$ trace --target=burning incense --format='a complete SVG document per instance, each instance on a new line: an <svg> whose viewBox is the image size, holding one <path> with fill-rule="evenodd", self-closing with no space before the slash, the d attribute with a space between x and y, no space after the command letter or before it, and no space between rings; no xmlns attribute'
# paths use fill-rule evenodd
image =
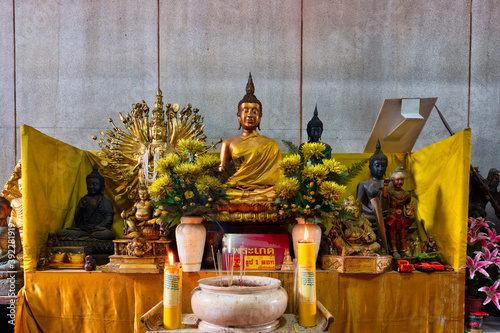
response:
<svg viewBox="0 0 500 333"><path fill-rule="evenodd" d="M220 286L224 285L222 283L222 257L220 251L218 251L217 256L218 267L219 271L220 285Z"/></svg>
<svg viewBox="0 0 500 333"><path fill-rule="evenodd" d="M244 265L243 258L243 248L240 247L240 287L243 286L243 266Z"/></svg>

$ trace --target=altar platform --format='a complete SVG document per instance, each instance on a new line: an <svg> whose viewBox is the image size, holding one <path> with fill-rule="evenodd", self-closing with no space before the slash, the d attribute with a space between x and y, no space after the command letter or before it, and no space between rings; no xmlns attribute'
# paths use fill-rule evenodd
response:
<svg viewBox="0 0 500 333"><path fill-rule="evenodd" d="M407 184L419 198L416 213L420 222L439 244L439 252L455 272L415 273L403 274L392 272L377 274L347 274L324 271L317 271L317 298L335 318L329 332L423 332L463 332L465 271L456 272L465 262L466 251L468 187L470 160L470 128L451 137L411 153L388 154L390 170L405 165L410 168L412 176L407 179ZM39 255L44 249L48 234L72 225L76 203L86 192L85 178L95 162L102 166L103 161L93 152L83 151L52 138L25 125L21 129L21 157L23 168L24 246L25 287L18 298L16 316L16 332L146 332L146 328L140 321L140 317L162 300L163 274L130 274L60 270L36 271ZM191 313L190 294L199 279L214 276L214 270L183 274L183 312ZM290 296L294 285L292 273L272 271L246 273L270 276L281 280L286 291ZM356 154L340 153L331 155L346 165L368 158L372 154ZM114 233L120 237L124 224L119 214L115 214ZM107 180L105 195L113 199L117 185ZM352 180L348 193L354 193L356 183L369 176L365 173ZM125 200L113 202L117 212L131 206Z"/></svg>
<svg viewBox="0 0 500 333"><path fill-rule="evenodd" d="M464 289L465 273L443 272L427 273L417 272L405 274L394 272L379 274L343 274L317 270L317 298L336 319L330 327L329 332L369 332L463 332L464 312ZM17 312L16 332L147 332L146 326L139 321L142 316L162 300L163 288L163 274L128 274L78 271L74 270L50 270L25 273L25 287L18 302L22 311ZM191 313L190 294L199 279L215 276L215 271L203 271L183 274L182 304L184 313ZM270 271L259 271L246 274L274 277L281 280L290 298L293 288L293 276L292 272ZM291 313L290 302L286 313Z"/></svg>

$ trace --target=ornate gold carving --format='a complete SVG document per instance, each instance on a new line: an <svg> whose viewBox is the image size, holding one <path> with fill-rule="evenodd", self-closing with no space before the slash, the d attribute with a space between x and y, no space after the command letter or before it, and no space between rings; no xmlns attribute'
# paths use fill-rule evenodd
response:
<svg viewBox="0 0 500 333"><path fill-rule="evenodd" d="M153 113L149 122L149 108L145 101L132 105L132 111L125 116L119 113L125 131L116 126L111 118L107 121L113 126L112 130L101 131L101 138L91 137L98 142L101 150L97 155L103 158L102 173L120 185L116 188L117 194L114 199L117 201L126 196L130 199L136 199L138 185L148 182L146 180L154 178L154 164L156 160L176 150L177 142L181 139L197 139L205 143L206 137L203 133L203 118L198 114L199 110L189 104L179 111L179 104L166 104L164 110L161 90L157 91ZM216 143L212 143L212 147L216 146L221 140Z"/></svg>

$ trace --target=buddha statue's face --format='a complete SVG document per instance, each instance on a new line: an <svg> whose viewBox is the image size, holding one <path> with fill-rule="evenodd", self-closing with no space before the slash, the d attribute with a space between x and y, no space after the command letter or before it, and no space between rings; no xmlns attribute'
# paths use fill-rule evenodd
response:
<svg viewBox="0 0 500 333"><path fill-rule="evenodd" d="M387 161L382 159L380 159L373 161L373 162L370 166L370 170L372 177L379 179L383 177L387 168Z"/></svg>
<svg viewBox="0 0 500 333"><path fill-rule="evenodd" d="M310 141L311 142L319 142L320 139L322 134L323 129L320 127L311 127L309 131L308 130L308 134Z"/></svg>
<svg viewBox="0 0 500 333"><path fill-rule="evenodd" d="M166 135L167 129L159 125L155 125L150 128L150 135L152 140L159 141L165 141L166 139Z"/></svg>
<svg viewBox="0 0 500 333"><path fill-rule="evenodd" d="M238 113L238 117L241 127L246 130L255 130L259 126L260 122L262 116L259 104L255 103L242 103Z"/></svg>
<svg viewBox="0 0 500 333"><path fill-rule="evenodd" d="M361 212L361 208L354 202L349 202L345 205L345 209L352 214L355 218L359 218Z"/></svg>
<svg viewBox="0 0 500 333"><path fill-rule="evenodd" d="M147 200L149 196L148 193L148 191L144 189L140 189L138 192L138 197L139 195L140 200Z"/></svg>
<svg viewBox="0 0 500 333"><path fill-rule="evenodd" d="M395 189L401 189L404 184L404 182L405 178L403 174L399 173L398 173L394 175L393 174L392 181Z"/></svg>
<svg viewBox="0 0 500 333"><path fill-rule="evenodd" d="M101 191L101 184L99 179L95 178L88 178L87 181L87 188L88 194L92 195L99 194Z"/></svg>

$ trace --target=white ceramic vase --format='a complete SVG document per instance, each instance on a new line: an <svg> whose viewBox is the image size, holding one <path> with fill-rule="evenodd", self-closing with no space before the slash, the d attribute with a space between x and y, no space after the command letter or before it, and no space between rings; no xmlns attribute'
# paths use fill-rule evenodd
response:
<svg viewBox="0 0 500 333"><path fill-rule="evenodd" d="M227 286L229 280L228 277L212 277L199 280L198 285L191 293L191 306L194 314L201 320L198 326L200 331L209 332L271 332L279 326L279 319L286 310L288 299L287 293L281 286L281 281L274 278L258 276L243 276L241 284L239 275L233 277L231 287ZM222 279L222 286L219 285Z"/></svg>
<svg viewBox="0 0 500 333"><path fill-rule="evenodd" d="M292 232L293 246L295 258L298 258L298 241L305 238L305 232L306 226L308 233L308 239L313 239L315 242L315 247L316 261L319 252L322 235L321 227L317 224L306 223L303 217L296 218L297 224L293 227Z"/></svg>
<svg viewBox="0 0 500 333"><path fill-rule="evenodd" d="M206 231L205 226L201 224L203 217L191 216L181 217L181 224L178 225L176 229L176 240L179 259L182 264L183 272L195 272L200 271L204 251L206 236Z"/></svg>

